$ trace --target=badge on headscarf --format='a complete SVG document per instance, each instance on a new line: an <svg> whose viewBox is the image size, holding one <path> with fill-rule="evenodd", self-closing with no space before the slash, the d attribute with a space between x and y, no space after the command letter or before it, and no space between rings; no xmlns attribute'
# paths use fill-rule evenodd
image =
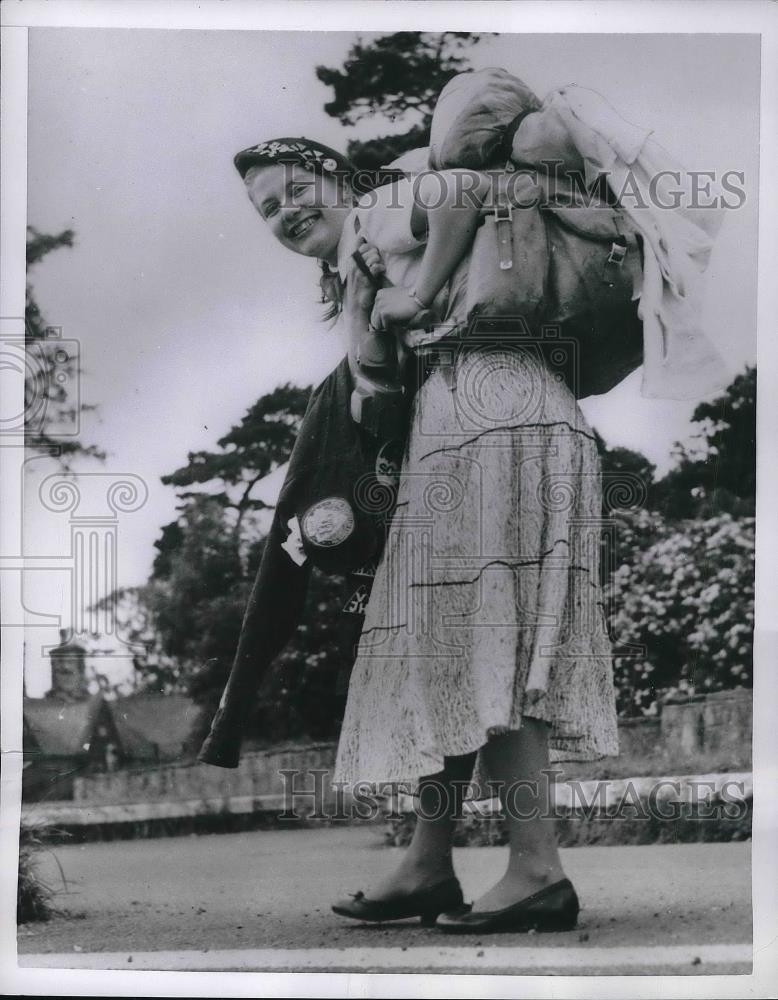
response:
<svg viewBox="0 0 778 1000"><path fill-rule="evenodd" d="M349 503L342 497L333 496L314 503L304 514L301 521L303 537L314 546L328 548L341 544L353 534L356 525L354 513Z"/></svg>

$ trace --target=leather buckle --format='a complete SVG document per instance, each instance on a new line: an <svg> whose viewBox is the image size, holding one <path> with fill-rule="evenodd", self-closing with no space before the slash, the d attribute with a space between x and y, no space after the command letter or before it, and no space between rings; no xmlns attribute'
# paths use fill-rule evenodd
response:
<svg viewBox="0 0 778 1000"><path fill-rule="evenodd" d="M621 266L626 258L628 246L625 237L620 236L612 243L609 255L607 259L607 264L613 264L617 266Z"/></svg>
<svg viewBox="0 0 778 1000"><path fill-rule="evenodd" d="M494 206L494 214L498 246L499 270L510 270L513 265L513 231L512 227L513 207L511 203L507 203Z"/></svg>
<svg viewBox="0 0 778 1000"><path fill-rule="evenodd" d="M513 206L509 201L504 204L499 204L495 206L494 211L495 220L498 222L505 221L512 221L513 211Z"/></svg>

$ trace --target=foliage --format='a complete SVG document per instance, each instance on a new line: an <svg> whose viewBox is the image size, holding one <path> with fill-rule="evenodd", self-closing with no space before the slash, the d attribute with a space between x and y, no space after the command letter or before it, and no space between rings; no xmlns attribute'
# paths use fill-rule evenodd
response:
<svg viewBox="0 0 778 1000"><path fill-rule="evenodd" d="M676 465L661 479L653 481L654 467L641 454L620 448L608 448L598 436L603 469L603 510L609 543L604 545L603 573L611 632L616 644L616 681L619 712L628 716L656 712L663 699L683 693L702 693L751 684L754 607L754 545L756 369L747 367L718 399L698 405L693 414L694 429L688 439L675 445ZM632 509L621 509L633 483ZM645 507L641 507L637 497L641 483L645 485Z"/></svg>
<svg viewBox="0 0 778 1000"><path fill-rule="evenodd" d="M374 169L387 164L402 153L428 144L430 125L437 95L451 78L469 68L465 52L482 39L483 33L461 32L398 32L365 42L361 38L352 46L342 68L317 67L316 74L320 81L333 88L333 100L325 104L325 112L350 127L369 116L380 115L391 121L411 119L410 129L402 134L385 135L364 142L353 140L346 149L353 162L362 169Z"/></svg>
<svg viewBox="0 0 778 1000"><path fill-rule="evenodd" d="M79 414L95 408L73 400L68 388L79 375L77 361L53 334L42 314L29 280L26 286L25 317L25 346L26 356L24 392L25 416L25 442L28 449L57 457L64 468L69 470L72 458L78 455L103 459L105 454L93 445L86 446L75 437L65 436L57 432L65 426L72 426ZM74 233L69 228L54 235L41 233L31 226L27 228L26 260L28 272L48 254L60 247L73 247Z"/></svg>
<svg viewBox="0 0 778 1000"><path fill-rule="evenodd" d="M46 848L46 835L34 826L23 822L20 831L17 896L17 924L48 920L56 912L54 901L56 890L42 879L38 871L38 862L41 854ZM65 885L64 873L60 867L60 874Z"/></svg>
<svg viewBox="0 0 778 1000"><path fill-rule="evenodd" d="M594 432L601 460L603 491L603 514L607 515L613 510L645 503L651 495L656 468L646 457L639 452L619 446L609 448L596 430Z"/></svg>
<svg viewBox="0 0 778 1000"><path fill-rule="evenodd" d="M186 692L185 671L181 661L166 654L162 647L161 638L155 626L153 611L157 581L151 581L139 587L121 588L99 602L94 606L101 609L110 608L116 625L116 634L132 658L134 673L131 681L115 682L91 668L99 690L104 694L124 695L143 692L163 694L182 693Z"/></svg>
<svg viewBox="0 0 778 1000"><path fill-rule="evenodd" d="M244 572L234 528L227 521L222 503L208 496L190 497L179 520L181 542L168 556L165 575L153 577L141 596L151 615L163 655L184 663L195 664L223 654L225 648L234 645L248 594L249 580Z"/></svg>
<svg viewBox="0 0 778 1000"><path fill-rule="evenodd" d="M702 693L751 685L754 611L754 563L755 521L747 517L736 519L728 514L671 523L655 512L643 511L611 515L621 522L620 555L607 590L611 632L616 644L615 671L619 713L631 716L655 712L664 698L682 693Z"/></svg>
<svg viewBox="0 0 778 1000"><path fill-rule="evenodd" d="M162 483L177 487L179 497L196 505L206 498L234 516L233 529L236 540L240 539L246 513L264 510L268 505L251 493L259 482L288 460L311 392L311 387L301 388L287 383L264 395L251 406L240 422L217 442L218 451L189 452L187 464L171 474L162 477ZM170 551L176 549L181 541L181 526L174 523L163 528L163 536L156 546L160 553L155 564L155 574L164 574L165 561ZM210 487L209 491L184 489L191 486Z"/></svg>
<svg viewBox="0 0 778 1000"><path fill-rule="evenodd" d="M753 515L755 510L756 470L756 368L748 367L738 375L723 394L712 401L700 404L693 413L692 420L697 426L695 432L687 442L677 444L675 450L675 466L657 485L653 498L655 506L671 518L712 515L723 512L739 515Z"/></svg>

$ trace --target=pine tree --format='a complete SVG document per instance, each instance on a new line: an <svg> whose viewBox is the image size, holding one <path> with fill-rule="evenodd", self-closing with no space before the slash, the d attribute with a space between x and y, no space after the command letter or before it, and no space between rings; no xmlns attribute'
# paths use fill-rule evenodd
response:
<svg viewBox="0 0 778 1000"><path fill-rule="evenodd" d="M405 133L384 135L365 141L351 140L346 152L359 169L378 169L408 150L428 145L432 115L439 92L452 77L468 69L467 50L482 40L483 33L461 32L398 32L376 38L367 43L360 39L351 48L342 68L317 67L316 74L320 81L333 88L333 100L325 104L324 111L346 126L352 126L368 117L379 116L390 122L410 122Z"/></svg>

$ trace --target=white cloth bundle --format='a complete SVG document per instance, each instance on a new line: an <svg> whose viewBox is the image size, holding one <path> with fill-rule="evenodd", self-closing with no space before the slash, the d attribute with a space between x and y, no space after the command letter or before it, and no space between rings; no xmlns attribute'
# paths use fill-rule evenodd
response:
<svg viewBox="0 0 778 1000"><path fill-rule="evenodd" d="M652 137L652 130L640 128L623 119L600 94L587 88L570 85L551 92L544 101L543 110L557 113L586 164L588 183L604 172L615 194L629 193L620 204L644 237L643 285L640 294L639 312L644 332L643 396L655 398L694 399L724 388L733 376L702 328L702 280L723 216L722 208L661 208L657 203L671 204L670 195L673 188L684 189L667 172L685 176L687 171ZM664 171L663 179L652 193L649 185ZM711 196L717 193L711 184Z"/></svg>

